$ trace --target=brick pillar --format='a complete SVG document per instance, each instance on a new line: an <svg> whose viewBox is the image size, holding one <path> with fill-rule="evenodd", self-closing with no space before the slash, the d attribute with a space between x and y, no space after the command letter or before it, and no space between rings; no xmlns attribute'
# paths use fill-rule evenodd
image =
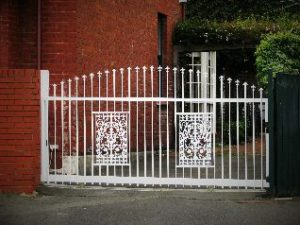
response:
<svg viewBox="0 0 300 225"><path fill-rule="evenodd" d="M40 91L40 82L39 71L35 70L0 70L0 153L0 192L30 193L35 190L40 181Z"/></svg>

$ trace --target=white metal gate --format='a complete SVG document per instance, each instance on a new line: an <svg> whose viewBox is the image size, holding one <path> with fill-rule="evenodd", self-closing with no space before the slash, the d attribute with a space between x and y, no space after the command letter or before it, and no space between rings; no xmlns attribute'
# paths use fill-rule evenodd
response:
<svg viewBox="0 0 300 225"><path fill-rule="evenodd" d="M237 79L234 83L230 78L220 77L212 82L206 79L208 75L197 71L165 67L145 67L145 66L100 72L87 76L77 77L49 86L47 72L42 73L42 181L49 183L108 185L147 186L181 187L247 188L263 189L269 185L266 181L268 174L268 136L264 125L268 120L268 101L263 96L263 89L249 88L246 82L241 85ZM192 89L203 94L199 97L189 97ZM163 93L159 91L162 79L166 81L162 89Z"/></svg>

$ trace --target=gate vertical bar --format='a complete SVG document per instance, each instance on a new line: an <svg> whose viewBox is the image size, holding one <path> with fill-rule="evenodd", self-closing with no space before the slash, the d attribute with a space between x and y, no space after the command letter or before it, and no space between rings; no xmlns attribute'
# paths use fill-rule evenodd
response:
<svg viewBox="0 0 300 225"><path fill-rule="evenodd" d="M123 99L124 95L124 69L122 68L120 68L121 83L121 96ZM124 111L124 103L122 100L121 105L121 111Z"/></svg>
<svg viewBox="0 0 300 225"><path fill-rule="evenodd" d="M102 73L100 71L96 74L98 74L98 94L99 98L98 103L98 110L100 113L101 109L101 103L100 99L101 97L101 79ZM102 174L102 168L100 164L98 166L99 172L99 176L103 175Z"/></svg>
<svg viewBox="0 0 300 225"><path fill-rule="evenodd" d="M83 120L84 124L82 125L84 125L83 130L83 140L84 156L84 176L86 176L86 103L85 99L86 95L86 80L87 76L85 75L82 76L83 80L83 95L84 99L83 104Z"/></svg>
<svg viewBox="0 0 300 225"><path fill-rule="evenodd" d="M253 159L252 157L253 162L252 160L253 166L252 164L253 168L253 180L255 184L256 175L255 177L256 168L255 163L256 165L255 160L255 105L253 101L252 103L252 155ZM255 86L253 85L251 86L252 92L252 98L254 101L254 98ZM255 185L253 185L253 188L255 188Z"/></svg>
<svg viewBox="0 0 300 225"><path fill-rule="evenodd" d="M162 168L162 152L161 131L161 100L159 100L158 115L158 129L159 137L158 135L159 141L159 178L161 178ZM162 67L160 66L156 69L158 69L158 83L159 89L158 94L160 98L162 94L161 81L161 75Z"/></svg>
<svg viewBox="0 0 300 225"><path fill-rule="evenodd" d="M98 94L99 98L98 103L98 110L100 113L101 109L101 103L100 99L101 95L101 79L102 73L100 71L96 74L98 74Z"/></svg>
<svg viewBox="0 0 300 225"><path fill-rule="evenodd" d="M201 94L200 90L201 92L200 83L200 70L198 70L196 71L197 83L197 98L199 99L201 98ZM202 168L198 167L198 179L202 178L201 177L201 169ZM198 101L198 107L197 111L199 114L200 110L200 104ZM200 182L198 186L199 188L200 186Z"/></svg>
<svg viewBox="0 0 300 225"><path fill-rule="evenodd" d="M237 101L236 106L236 139L237 155L237 178L239 181L240 177L240 151L239 146L240 148L239 143L239 104ZM238 100L239 96L239 85L240 81L238 80L235 81L236 85L236 97Z"/></svg>
<svg viewBox="0 0 300 225"><path fill-rule="evenodd" d="M167 100L167 111L166 109L167 113L166 123L167 127L167 178L169 178L169 103ZM168 66L165 68L166 72L166 96L168 100L169 97L169 72L170 68Z"/></svg>
<svg viewBox="0 0 300 225"><path fill-rule="evenodd" d="M56 95L56 89L57 85L55 84L53 84L53 88L54 88L53 92L54 98L53 105L54 109L53 107L54 115L54 167L55 181L55 185L56 183L57 167L57 137L57 109L56 102L57 104Z"/></svg>
<svg viewBox="0 0 300 225"><path fill-rule="evenodd" d="M69 99L68 104L69 102L68 109L68 116L69 132L69 168L70 174L68 175L72 175L72 141L71 136L72 138L71 125L71 84L72 80L70 79L68 79L68 89ZM71 185L71 180L69 182Z"/></svg>
<svg viewBox="0 0 300 225"><path fill-rule="evenodd" d="M76 174L78 177L79 173L79 123L78 119L79 121L78 108L78 102L76 99L75 104L75 110L76 116L75 120L76 126ZM78 97L78 85L79 77L75 77L75 96Z"/></svg>
<svg viewBox="0 0 300 225"><path fill-rule="evenodd" d="M204 76L204 98L205 98L209 97L207 95L207 85L208 73L207 69L205 69ZM208 169L206 166L205 171L205 176L207 180L208 178ZM207 103L204 103L204 112L207 113ZM205 58L206 60L206 65L208 68L208 56L207 53Z"/></svg>
<svg viewBox="0 0 300 225"><path fill-rule="evenodd" d="M113 109L114 115L115 117L116 107L116 99L115 101L116 93L116 69L114 69L112 70L113 74L113 100L114 98L113 103ZM114 164L113 169L114 177L116 177L116 167ZM113 120L112 116L111 119L112 120ZM116 185L115 181L114 184L115 185ZM112 152L111 155L113 155Z"/></svg>
<svg viewBox="0 0 300 225"><path fill-rule="evenodd" d="M194 98L195 96L194 97L193 82L193 70L191 69L189 69L189 94L190 98ZM194 105L192 101L190 101L190 112L194 112ZM190 178L192 178L192 173L193 169L191 166L190 171Z"/></svg>
<svg viewBox="0 0 300 225"><path fill-rule="evenodd" d="M63 162L64 158L64 81L59 82L61 83L61 99L62 97L61 102L61 152L62 158L61 156L62 164L62 168L61 172L63 175L64 171L64 160Z"/></svg>
<svg viewBox="0 0 300 225"><path fill-rule="evenodd" d="M105 70L105 75L106 81L105 88L107 101L106 99L106 112L110 111L109 110L108 103L108 79L109 71L107 70ZM109 167L110 166L106 165L106 176L109 176ZM106 183L107 185L109 184L107 183Z"/></svg>
<svg viewBox="0 0 300 225"><path fill-rule="evenodd" d="M185 69L183 68L180 69L181 73L181 85L182 97L181 95L182 100L181 104L182 110L181 108L182 114L185 110L185 104L184 106L185 102L184 101L185 95L184 91L185 89L184 82L185 84L184 79L184 73ZM185 169L183 166L182 171L182 176L184 179L185 175ZM183 182L183 186L184 188L184 184ZM177 162L177 159L176 160Z"/></svg>
<svg viewBox="0 0 300 225"><path fill-rule="evenodd" d="M244 100L245 98L244 107L244 117L245 129L244 133L245 131L244 148L244 154L245 170L245 180L249 179L248 178L248 174L247 157L247 101L246 103L247 95L247 85L249 85L245 82L243 83L244 89ZM246 188L247 190L247 185Z"/></svg>
<svg viewBox="0 0 300 225"><path fill-rule="evenodd" d="M93 100L91 100L91 107L90 105L91 109L91 176L94 176L94 125L93 108ZM92 73L90 73L90 77L91 91L91 97L93 97L93 85L94 87L93 82L94 74Z"/></svg>
<svg viewBox="0 0 300 225"><path fill-rule="evenodd" d="M146 101L144 101L144 113L143 117L144 121L144 177L147 177L147 151L146 134ZM146 98L146 73L147 67L145 66L143 66L143 88L144 94L143 92L144 98Z"/></svg>
<svg viewBox="0 0 300 225"><path fill-rule="evenodd" d="M191 98L195 97L192 95L194 95L193 88L193 77L192 79L193 74L193 70L191 69L189 69L188 73L189 71L189 97ZM194 112L194 109L193 104L194 103L190 102L190 112Z"/></svg>
<svg viewBox="0 0 300 225"><path fill-rule="evenodd" d="M139 177L139 123L138 119L139 115L139 104L138 100L136 102L136 176ZM138 94L139 88L138 89L139 81L139 69L141 69L137 66L136 68L135 66L136 76L136 97L138 98L139 96L139 92ZM137 186L139 186L138 183Z"/></svg>
<svg viewBox="0 0 300 225"><path fill-rule="evenodd" d="M159 119L158 117L159 123L159 178L163 177L162 176L162 145L161 128L161 100L159 100ZM162 79L161 75L162 71L162 67L160 66L158 67L159 89L159 97L163 96L162 95L162 91L161 88L162 90L161 83L162 83L161 79Z"/></svg>
<svg viewBox="0 0 300 225"><path fill-rule="evenodd" d="M151 146L151 170L152 174L151 172L153 179L154 177L154 136L153 138L154 132L153 133L154 128L154 126L153 122L154 124L153 112L154 114L153 110L154 104L152 100L151 102L151 143L152 141ZM151 86L151 95L152 99L154 97L153 92L153 78L154 66L150 66ZM154 182L153 185L154 187Z"/></svg>
<svg viewBox="0 0 300 225"><path fill-rule="evenodd" d="M129 99L130 99L131 95L131 67L128 67L127 69L128 81L127 79L128 93L128 103L129 119L128 125L129 143L128 149L129 153L129 161L131 161L131 137L130 139L131 131L131 103ZM129 177L133 176L132 175L131 167L131 163L130 162L129 169ZM131 185L130 183L129 185Z"/></svg>
<svg viewBox="0 0 300 225"><path fill-rule="evenodd" d="M224 136L224 132L223 130L224 126L223 121L224 117L223 112L224 114L223 109L224 111L223 106L223 84L224 76L220 76L220 89L221 105L221 177L223 181L224 179L224 145L223 147L224 142L223 140ZM223 184L222 187L223 188L224 188Z"/></svg>
<svg viewBox="0 0 300 225"><path fill-rule="evenodd" d="M123 78L124 74L124 69L122 68L120 68L121 82L121 96L123 99L124 95L124 76ZM124 167L122 164L121 169L121 177L124 177ZM124 103L122 100L121 105L121 110L123 113L124 109ZM124 184L125 183L120 184L123 186Z"/></svg>
<svg viewBox="0 0 300 225"><path fill-rule="evenodd" d="M209 53L207 52L201 52L201 86L201 96L202 98L206 98L207 96L207 81L208 75L209 57ZM203 106L203 112L207 113L207 103L204 103Z"/></svg>
<svg viewBox="0 0 300 225"><path fill-rule="evenodd" d="M232 154L231 137L231 104L229 101L228 105L229 103L228 114L228 133L229 149L229 179L232 179ZM231 98L231 85L232 79L230 78L227 79L228 83L228 98ZM229 187L231 187L230 185Z"/></svg>
<svg viewBox="0 0 300 225"><path fill-rule="evenodd" d="M175 179L177 176L177 168L176 164L177 156L177 147L178 149L177 142L177 119L176 115L177 109L177 101L175 101L174 102L174 127L175 133L174 131L175 141L175 157L174 161L175 165ZM177 69L175 66L173 69L174 89L173 87L174 93L174 99L176 100L177 98Z"/></svg>

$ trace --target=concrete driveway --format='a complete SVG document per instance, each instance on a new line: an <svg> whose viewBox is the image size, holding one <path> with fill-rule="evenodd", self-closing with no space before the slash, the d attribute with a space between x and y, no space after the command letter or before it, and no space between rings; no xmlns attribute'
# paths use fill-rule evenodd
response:
<svg viewBox="0 0 300 225"><path fill-rule="evenodd" d="M193 190L148 189L128 189L100 188L96 189L82 188L70 188L42 187L38 196L6 195L0 195L0 224L5 225L15 224L16 225L43 225L70 224L74 225L117 224L139 225L144 224L162 225L191 224L199 225L203 224L207 225L214 224L246 225L250 224L257 225L261 224L268 225L284 224L295 225L300 224L300 198L289 199L277 199L265 198L260 193L227 192L212 192Z"/></svg>

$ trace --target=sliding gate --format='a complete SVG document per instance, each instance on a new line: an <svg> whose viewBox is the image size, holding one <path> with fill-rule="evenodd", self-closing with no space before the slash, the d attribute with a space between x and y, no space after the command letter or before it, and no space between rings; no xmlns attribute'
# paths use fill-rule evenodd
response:
<svg viewBox="0 0 300 225"><path fill-rule="evenodd" d="M268 101L263 96L263 90L224 77L217 77L209 71L204 72L176 68L148 67L139 67L105 71L68 79L57 84L48 85L47 72L42 75L42 181L49 183L64 184L113 185L138 186L151 186L201 188L249 188L262 189L269 186L265 179L268 175L268 135L264 126L268 119ZM202 93L197 96L191 93Z"/></svg>

